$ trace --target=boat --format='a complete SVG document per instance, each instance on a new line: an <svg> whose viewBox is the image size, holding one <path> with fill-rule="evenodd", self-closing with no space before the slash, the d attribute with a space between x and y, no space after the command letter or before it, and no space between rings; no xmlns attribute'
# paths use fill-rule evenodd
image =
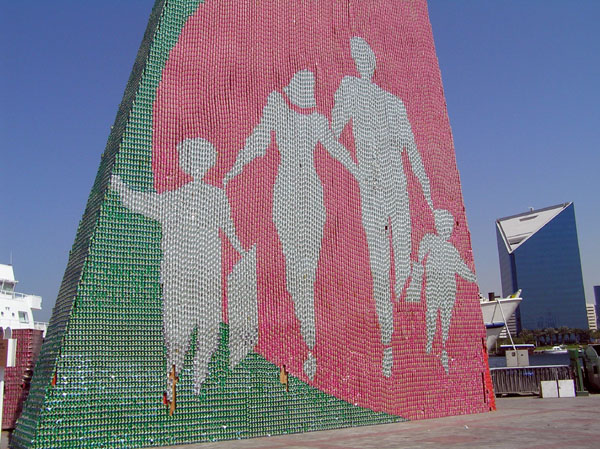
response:
<svg viewBox="0 0 600 449"><path fill-rule="evenodd" d="M517 292L505 298L493 297L493 294L490 294L490 298L486 299L480 295L480 302L484 323L486 327L486 333L487 339L486 343L488 352L493 348L502 330L505 326L507 321L511 318L522 299L520 288Z"/></svg>
<svg viewBox="0 0 600 449"><path fill-rule="evenodd" d="M543 350L542 352L545 354L564 354L568 353L568 349L561 345L562 346L554 346L550 349Z"/></svg>
<svg viewBox="0 0 600 449"><path fill-rule="evenodd" d="M34 321L33 310L41 310L42 297L35 295L20 293L16 291L16 286L18 282L15 278L12 265L0 264L0 327L3 329L9 329L13 330L22 329L34 329L43 331L44 337L47 327L47 323L39 322Z"/></svg>

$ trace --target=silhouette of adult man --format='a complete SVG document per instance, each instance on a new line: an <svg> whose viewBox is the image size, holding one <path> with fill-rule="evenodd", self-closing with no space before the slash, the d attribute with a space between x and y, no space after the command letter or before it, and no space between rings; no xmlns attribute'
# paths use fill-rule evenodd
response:
<svg viewBox="0 0 600 449"><path fill-rule="evenodd" d="M351 121L358 162L358 180L360 189L363 226L365 230L368 245L373 283L373 294L384 348L383 353L382 369L385 376L391 376L393 361L391 342L393 330L393 313L389 273L391 261L389 238L391 233L396 275L395 292L399 297L410 274L411 228L407 182L401 155L406 152L411 168L421 185L425 198L433 210L429 181L416 145L405 107L401 99L379 87L372 80L376 65L376 56L366 41L358 36L350 40L351 55L354 60L360 77L345 76L335 94L332 116L332 130L338 139L347 123Z"/></svg>

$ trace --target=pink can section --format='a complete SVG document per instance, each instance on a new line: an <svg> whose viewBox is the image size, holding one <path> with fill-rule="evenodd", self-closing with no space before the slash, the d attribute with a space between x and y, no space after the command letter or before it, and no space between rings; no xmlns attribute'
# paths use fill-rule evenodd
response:
<svg viewBox="0 0 600 449"><path fill-rule="evenodd" d="M217 163L204 180L218 187L261 118L269 94L282 91L298 70L309 70L314 74L316 106L313 110L331 120L335 94L344 76L359 76L350 50L350 39L357 36L367 41L378 59L372 82L403 101L430 185L433 208L448 210L456 220L450 241L473 272L473 258L439 68L425 1L313 2L261 2L260 9L250 0L231 2L206 1L186 23L165 67L153 108L153 168L157 193L178 189L191 180L179 167L177 145L186 139L200 137L211 142L218 151ZM285 365L290 374L331 395L356 405L413 419L486 411L493 407L477 284L456 276L457 291L446 349L449 361L447 373L439 360L442 348L439 318L431 352L426 352L426 302L406 302L406 289L393 294L393 366L390 378L381 373L383 345L375 306L367 240L361 218L361 200L358 182L319 144L315 153L315 168L322 184L326 218L315 283L316 373L312 381L304 374L302 364L309 350L300 332L300 326L286 283L285 260L273 218L273 187L281 158L274 137L264 157L259 157L225 187L238 236L246 250L256 244L259 324L259 341L254 350L278 366ZM406 168L410 206L412 261L416 263L420 243L426 234L436 234L434 219L415 174ZM225 280L240 256L223 237L223 319L227 323L227 296ZM347 126L340 140L357 162L356 149L352 133ZM410 167L404 154L404 167ZM392 268L391 285L396 277Z"/></svg>
<svg viewBox="0 0 600 449"><path fill-rule="evenodd" d="M32 329L16 329L12 331L12 336L17 340L16 366L5 368L3 413L2 418L2 430L11 430L15 428L16 422L20 416L25 401L29 393L30 384L34 367L42 345L43 339L43 331Z"/></svg>

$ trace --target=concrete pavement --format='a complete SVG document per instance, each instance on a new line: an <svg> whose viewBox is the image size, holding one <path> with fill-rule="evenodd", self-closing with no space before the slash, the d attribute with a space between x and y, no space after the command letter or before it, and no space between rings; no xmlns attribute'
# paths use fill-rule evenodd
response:
<svg viewBox="0 0 600 449"><path fill-rule="evenodd" d="M543 399L536 397L497 398L497 412L391 424L259 438L245 440L173 446L169 449L343 449L460 448L561 449L600 448L600 394L587 397L552 399ZM1 449L7 445L7 432L3 432Z"/></svg>
<svg viewBox="0 0 600 449"><path fill-rule="evenodd" d="M600 448L600 394L587 397L552 399L543 399L536 397L521 397L497 398L497 412L472 415L453 416L445 418L325 431L232 441L175 446L176 449L339 449L461 448L560 449Z"/></svg>

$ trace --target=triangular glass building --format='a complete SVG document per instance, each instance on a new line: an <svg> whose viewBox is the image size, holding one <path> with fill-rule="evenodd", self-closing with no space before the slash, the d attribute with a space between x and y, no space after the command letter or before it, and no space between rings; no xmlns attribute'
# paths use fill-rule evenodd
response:
<svg viewBox="0 0 600 449"><path fill-rule="evenodd" d="M587 329L586 305L574 209L574 204L570 202L507 217L496 220L496 229L503 295L508 295L522 288L523 299L516 313L517 331L565 327L576 329Z"/></svg>
<svg viewBox="0 0 600 449"><path fill-rule="evenodd" d="M74 243L27 402L13 438L14 448L134 447L241 438L488 411L494 407L471 246L438 63L425 1L237 1L157 0L153 10Z"/></svg>

